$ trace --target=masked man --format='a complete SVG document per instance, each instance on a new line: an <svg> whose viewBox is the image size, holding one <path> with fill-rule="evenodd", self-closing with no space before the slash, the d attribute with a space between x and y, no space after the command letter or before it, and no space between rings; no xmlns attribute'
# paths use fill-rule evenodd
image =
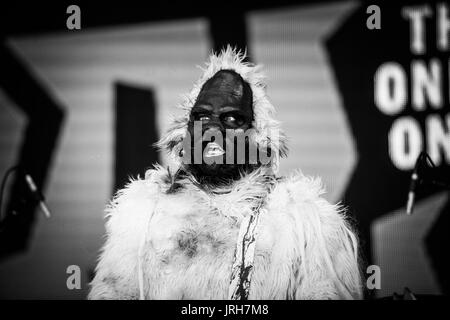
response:
<svg viewBox="0 0 450 320"><path fill-rule="evenodd" d="M169 152L176 165L174 171L157 166L148 171L144 179L133 180L115 196L107 210L107 239L101 254L89 298L95 299L359 299L362 291L357 249L357 240L348 223L343 209L320 198L323 191L320 181L296 173L289 177L278 177L277 172L280 157L286 156L285 136L280 131L278 122L273 119L274 109L266 96L264 78L259 66L244 62L244 55L229 48L217 55L211 56L202 76L181 106L184 112L158 144Z"/></svg>

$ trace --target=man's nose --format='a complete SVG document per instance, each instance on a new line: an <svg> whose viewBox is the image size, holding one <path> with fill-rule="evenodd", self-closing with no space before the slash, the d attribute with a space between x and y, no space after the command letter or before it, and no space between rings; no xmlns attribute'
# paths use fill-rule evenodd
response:
<svg viewBox="0 0 450 320"><path fill-rule="evenodd" d="M208 124L204 130L202 136L202 141L212 141L212 138L221 136L223 131L221 130L221 126Z"/></svg>
<svg viewBox="0 0 450 320"><path fill-rule="evenodd" d="M202 132L203 134L207 131L212 130L211 134L214 131L224 131L224 128L222 123L219 117L217 116L212 116L208 122L203 124Z"/></svg>

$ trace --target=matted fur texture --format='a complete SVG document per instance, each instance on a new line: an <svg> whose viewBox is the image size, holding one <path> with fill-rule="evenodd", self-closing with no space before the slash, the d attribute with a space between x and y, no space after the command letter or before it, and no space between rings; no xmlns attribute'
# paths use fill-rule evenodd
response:
<svg viewBox="0 0 450 320"><path fill-rule="evenodd" d="M159 167L148 172L147 178L134 180L118 193L107 210L107 239L99 260L89 299L139 299L139 261L143 266L144 296L148 299L227 299L231 268L240 223L245 215L249 215L258 196L268 196L265 214L261 216L256 246L255 267L250 290L249 299L348 299L361 297L361 280L358 265L357 242L341 208L330 204L320 196L323 191L319 180L306 177L299 173L285 179L276 179L272 192L267 193L267 177L259 170L245 177L226 190L220 190L215 194L206 193L188 179L179 181L182 190L174 194L165 193L170 186L165 169ZM143 243L144 252L138 252Z"/></svg>
<svg viewBox="0 0 450 320"><path fill-rule="evenodd" d="M266 199L265 209L260 213L256 244L253 275L250 288L249 299L346 299L361 298L362 286L358 260L357 240L346 218L344 210L337 205L332 205L321 197L323 190L320 179L310 178L298 172L289 177L281 178L273 174L278 163L273 163L244 176L229 186L206 191L190 175L179 178L174 189L174 176L158 165L148 171L144 179L138 178L119 191L107 208L106 242L102 249L89 297L95 299L227 299L232 265L240 224L262 198ZM243 62L244 56L229 48L217 56L212 56L203 76L197 83L185 103L186 115L177 121L160 143L177 157L180 143L186 132L187 116L203 83L221 69L233 69L251 84L254 97L255 126L258 130L258 143L274 144L270 148L285 153L284 138L275 143L263 134L267 128L278 129L279 123L272 119L274 109L266 97L263 75L258 67Z"/></svg>

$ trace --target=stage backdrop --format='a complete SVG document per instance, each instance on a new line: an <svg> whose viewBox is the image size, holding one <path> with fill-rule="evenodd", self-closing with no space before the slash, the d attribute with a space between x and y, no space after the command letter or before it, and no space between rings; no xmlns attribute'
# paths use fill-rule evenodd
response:
<svg viewBox="0 0 450 320"><path fill-rule="evenodd" d="M414 157L424 145L439 166L447 171L450 158L448 79L448 49L436 49L436 30L432 31L423 54L411 53L409 20L401 14L409 4L389 8L381 3L382 21L381 30L370 30L366 28L367 5L352 1L248 11L245 15L248 46L252 61L264 64L268 77L268 92L289 139L290 154L281 164L281 175L300 169L307 175L321 176L328 192L324 197L333 202L344 201L359 224L366 260L381 267L381 289L374 292L378 296L390 295L406 286L418 293L443 293L445 276L438 271L444 267L425 240L448 204L447 194L436 191L423 193L412 217L404 215L404 205ZM47 221L40 214L35 222L29 249L0 263L0 298L85 298L104 232L103 210L115 189L123 185L127 167L141 169L136 172L130 169L129 175L141 174L157 160L168 166L167 158L150 146L167 129L170 114L178 112L175 107L202 72L195 66L204 63L213 45L210 36L210 20L196 18L7 38L7 46L64 109L65 117L49 171L45 192L53 217ZM23 139L23 129L28 120L0 86L0 174L16 162ZM68 290L66 267L77 264L82 270L82 290ZM433 82L433 60L443 81L439 87L440 102L433 99L436 94L423 83ZM425 2L433 14L428 18L430 26L436 25L437 4ZM403 100L397 105L391 104L398 94ZM413 91L414 77L421 81ZM436 238L446 240L438 229ZM417 94L415 105L410 100Z"/></svg>

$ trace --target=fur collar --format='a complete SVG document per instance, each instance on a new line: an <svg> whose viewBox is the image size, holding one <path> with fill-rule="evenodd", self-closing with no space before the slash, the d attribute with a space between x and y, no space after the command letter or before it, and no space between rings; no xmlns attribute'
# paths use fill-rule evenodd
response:
<svg viewBox="0 0 450 320"><path fill-rule="evenodd" d="M262 167L250 173L242 175L241 179L237 180L230 184L217 187L213 189L206 188L197 182L194 177L188 174L181 175L177 175L171 172L169 168L166 169L157 164L154 169L148 170L144 179L151 184L156 183L159 187L159 193L168 195L179 193L191 194L198 201L216 209L223 215L241 218L251 214L252 208L259 206L260 202L265 200L271 192L280 178L277 178L269 168Z"/></svg>

